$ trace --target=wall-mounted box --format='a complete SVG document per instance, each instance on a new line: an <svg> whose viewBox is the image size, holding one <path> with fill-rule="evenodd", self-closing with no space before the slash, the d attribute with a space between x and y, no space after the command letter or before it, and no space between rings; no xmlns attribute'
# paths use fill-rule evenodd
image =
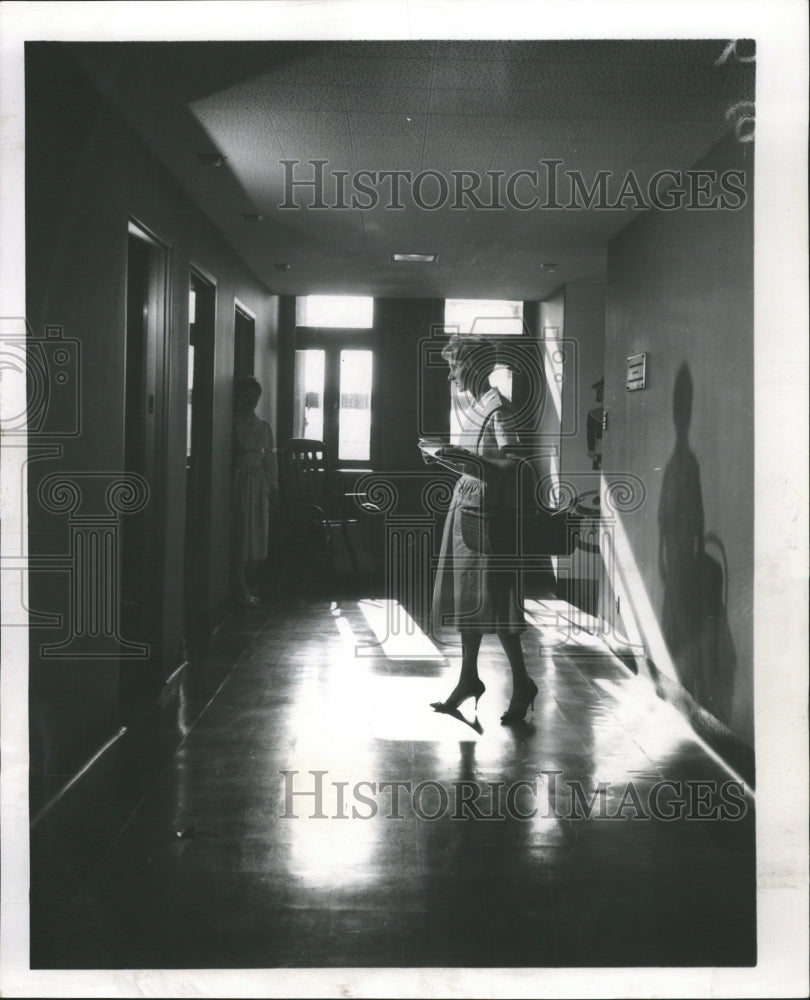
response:
<svg viewBox="0 0 810 1000"><path fill-rule="evenodd" d="M627 391L634 391L646 388L646 354L639 354L627 358L627 376L626 385Z"/></svg>

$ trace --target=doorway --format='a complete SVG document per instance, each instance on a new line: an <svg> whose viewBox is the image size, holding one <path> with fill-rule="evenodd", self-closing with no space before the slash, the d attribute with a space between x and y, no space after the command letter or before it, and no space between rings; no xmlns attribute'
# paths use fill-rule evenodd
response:
<svg viewBox="0 0 810 1000"><path fill-rule="evenodd" d="M124 433L124 470L141 475L148 485L149 500L142 510L121 519L121 618L123 635L127 640L146 644L149 654L143 659L121 660L119 675L119 701L122 723L132 723L152 701L163 680L163 591L164 569L163 518L165 482L164 382L168 278L168 247L138 224L131 221L128 228L126 278Z"/></svg>
<svg viewBox="0 0 810 1000"><path fill-rule="evenodd" d="M186 477L184 599L184 633L187 656L193 656L210 632L209 570L210 560L214 358L216 307L216 284L214 279L192 265L189 281L189 334L186 417Z"/></svg>

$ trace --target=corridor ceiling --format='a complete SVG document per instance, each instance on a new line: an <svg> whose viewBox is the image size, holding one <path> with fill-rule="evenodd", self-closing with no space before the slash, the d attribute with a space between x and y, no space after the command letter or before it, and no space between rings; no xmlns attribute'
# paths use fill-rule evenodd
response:
<svg viewBox="0 0 810 1000"><path fill-rule="evenodd" d="M631 196L623 208L546 209L548 169L540 161L558 159L563 205L571 199L565 171L579 171L589 188L600 171L610 171L609 202L632 170L646 197L646 184L655 171L691 169L735 124L728 109L754 99L753 50L728 53L726 41L478 41L119 43L70 43L72 56L111 103L115 105L231 245L272 292L539 299L570 279L604 272L607 242L640 214ZM313 179L312 159L325 160L324 204L338 201L333 172L346 171L344 200L372 201L351 185L358 170L438 171L449 181L446 198L435 176L425 178L418 192L425 205L445 201L433 210L414 204L410 180L400 181L402 209L389 208L391 182L359 180L374 189L380 201L373 209L313 209L313 189L294 188L291 208L280 208L285 199L285 160L298 160L293 179ZM453 171L502 171L501 208L453 207ZM394 263L394 252L437 252L437 263ZM512 199L502 189L518 170L538 171L537 177L515 180ZM476 190L481 204L492 204L488 181ZM525 211L509 202L528 202L537 195L541 204ZM211 153L226 157L220 166L210 166Z"/></svg>

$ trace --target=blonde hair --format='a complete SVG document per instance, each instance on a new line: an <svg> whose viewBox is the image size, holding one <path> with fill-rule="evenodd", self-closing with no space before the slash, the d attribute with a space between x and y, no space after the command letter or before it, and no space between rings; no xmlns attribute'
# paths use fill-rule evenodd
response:
<svg viewBox="0 0 810 1000"><path fill-rule="evenodd" d="M442 350L442 357L449 362L464 363L469 367L469 381L479 391L486 387L488 378L497 364L498 358L498 348L494 342L479 335L466 335L454 334Z"/></svg>

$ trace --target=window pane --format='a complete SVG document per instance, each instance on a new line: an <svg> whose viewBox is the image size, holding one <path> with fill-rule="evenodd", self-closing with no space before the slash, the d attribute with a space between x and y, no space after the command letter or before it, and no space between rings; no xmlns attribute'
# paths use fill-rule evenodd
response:
<svg viewBox="0 0 810 1000"><path fill-rule="evenodd" d="M495 335L505 335L520 336L523 332L523 302L506 300L448 299L445 302L445 325L448 333L475 334L484 336Z"/></svg>
<svg viewBox="0 0 810 1000"><path fill-rule="evenodd" d="M340 354L340 384L339 437L338 460L368 461L370 456L372 366L372 352L365 350L342 350Z"/></svg>
<svg viewBox="0 0 810 1000"><path fill-rule="evenodd" d="M319 440L323 441L324 419L324 386L325 354L324 350L296 350L295 365L293 436Z"/></svg>
<svg viewBox="0 0 810 1000"><path fill-rule="evenodd" d="M296 321L298 326L337 328L371 328L373 324L373 297L311 295L296 298Z"/></svg>
<svg viewBox="0 0 810 1000"><path fill-rule="evenodd" d="M490 385L498 389L505 398L511 402L512 396L512 370L505 366L499 365L494 368L489 377Z"/></svg>

